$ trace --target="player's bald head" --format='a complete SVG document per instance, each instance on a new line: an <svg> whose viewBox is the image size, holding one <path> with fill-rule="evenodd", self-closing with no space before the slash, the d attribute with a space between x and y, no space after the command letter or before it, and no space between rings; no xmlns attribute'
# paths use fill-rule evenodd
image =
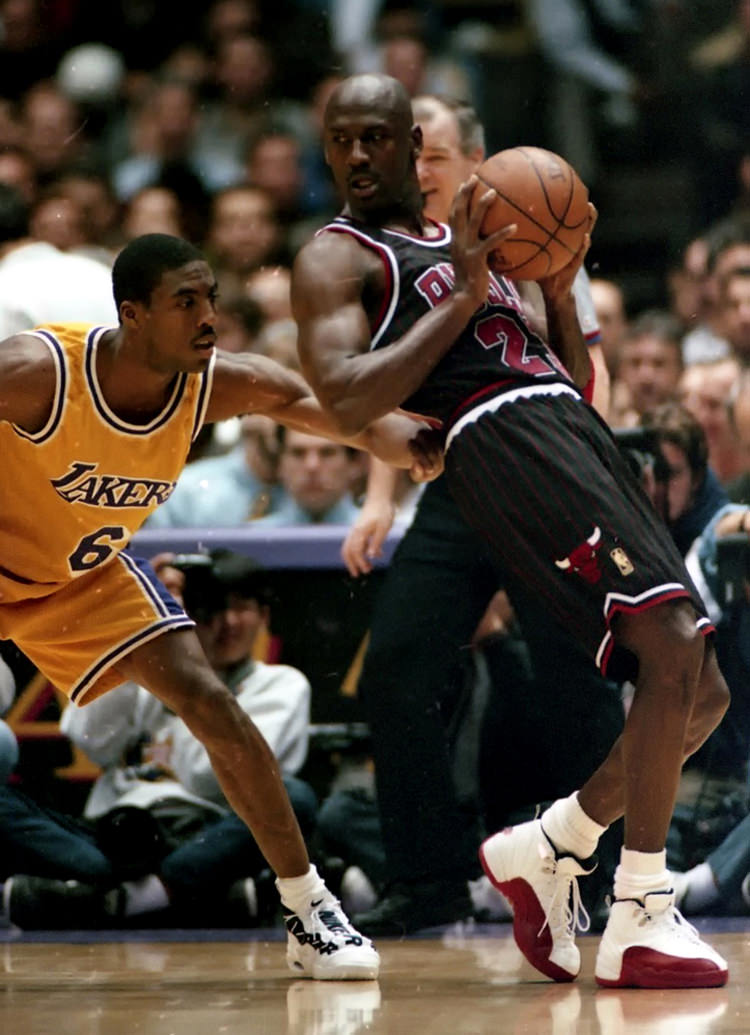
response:
<svg viewBox="0 0 750 1035"><path fill-rule="evenodd" d="M338 85L331 95L325 110L325 123L328 124L333 117L340 112L377 114L390 119L407 130L411 129L413 122L410 96L400 81L390 76L377 74L362 74L348 78Z"/></svg>

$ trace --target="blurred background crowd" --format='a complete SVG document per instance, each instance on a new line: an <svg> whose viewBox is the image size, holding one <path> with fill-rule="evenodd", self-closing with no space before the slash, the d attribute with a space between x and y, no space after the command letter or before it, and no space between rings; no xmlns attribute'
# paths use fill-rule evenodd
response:
<svg viewBox="0 0 750 1035"><path fill-rule="evenodd" d="M181 235L203 248L219 279L219 348L263 353L296 368L296 333L289 300L290 265L298 248L338 210L321 149L322 113L332 90L343 77L361 71L384 71L401 80L412 96L441 93L470 102L484 125L487 154L518 144L543 146L563 154L581 174L600 213L587 267L611 384L610 424L630 443L633 459L715 608L724 668L736 698L728 718L692 767L697 776L684 787L672 848L674 868L693 872L748 813L747 769L750 752L750 649L744 554L750 494L750 0L182 0L0 0L0 337L25 328L38 310L22 296L48 276L49 250L87 260L71 276L71 296L101 295L118 249L138 234L157 231ZM271 536L280 526L351 525L360 504L369 462L362 454L251 416L204 429L174 494L147 524L152 529L257 525ZM744 833L731 857L733 908L750 909ZM367 854L379 835L365 829L358 858L371 889L383 881L382 849ZM10 649L4 708L8 709L29 674ZM407 527L420 491L403 481L397 521ZM239 657L274 658L267 636L259 648L254 624ZM484 673L513 664L490 633ZM217 604L215 612L245 615L267 605L254 588L244 599L258 606ZM0 810L0 825L20 822L17 800ZM300 770L308 745L302 732L289 777ZM372 782L359 771L347 788L371 794ZM36 869L26 856L0 877ZM693 891L693 904L716 906L716 899ZM91 881L97 868L62 874ZM342 631L321 620L316 636ZM26 767L25 787L44 797ZM41 877L60 875L59 867L44 864ZM352 823L351 812L331 823L329 829ZM308 671L315 715L316 671ZM17 764L17 748L11 744L6 757Z"/></svg>

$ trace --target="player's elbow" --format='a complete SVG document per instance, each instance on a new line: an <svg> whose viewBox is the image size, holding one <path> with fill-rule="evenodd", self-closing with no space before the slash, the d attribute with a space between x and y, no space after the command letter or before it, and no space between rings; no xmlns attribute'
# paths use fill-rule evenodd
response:
<svg viewBox="0 0 750 1035"><path fill-rule="evenodd" d="M371 418L356 398L344 391L342 392L329 390L320 393L319 397L322 405L333 421L340 434L349 438L359 435L370 423Z"/></svg>

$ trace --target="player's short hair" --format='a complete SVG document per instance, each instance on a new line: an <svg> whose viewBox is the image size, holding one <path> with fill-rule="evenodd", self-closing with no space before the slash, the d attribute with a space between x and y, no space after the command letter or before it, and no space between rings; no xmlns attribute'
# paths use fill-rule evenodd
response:
<svg viewBox="0 0 750 1035"><path fill-rule="evenodd" d="M116 258L112 270L112 284L115 303L118 309L121 303L126 300L148 304L154 290L165 273L196 261L205 261L205 257L197 247L182 238L162 233L152 233L136 237L126 245Z"/></svg>
<svg viewBox="0 0 750 1035"><path fill-rule="evenodd" d="M415 122L428 121L433 116L436 106L440 106L449 112L455 117L459 136L459 145L463 154L470 155L479 148L485 150L485 137L484 128L475 109L467 102L459 98L441 94L424 94L414 98L412 102L412 109Z"/></svg>

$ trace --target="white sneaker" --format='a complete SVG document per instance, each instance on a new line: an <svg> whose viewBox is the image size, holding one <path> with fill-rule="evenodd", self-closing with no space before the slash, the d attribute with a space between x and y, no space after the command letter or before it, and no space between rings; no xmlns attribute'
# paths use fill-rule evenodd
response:
<svg viewBox="0 0 750 1035"><path fill-rule="evenodd" d="M721 987L728 981L728 966L725 960L700 937L694 927L685 920L674 905L674 894L671 890L646 894L643 900L617 900L612 903L609 919L601 940L596 961L595 976L598 984L605 987L669 988Z"/></svg>
<svg viewBox="0 0 750 1035"><path fill-rule="evenodd" d="M577 878L592 872L596 864L594 859L585 865L572 855L558 855L538 819L499 832L485 841L480 848L480 861L491 882L510 902L513 908L513 932L518 947L529 962L544 975L560 982L572 981L580 971L580 953L574 941L575 929L588 930L589 919L581 902Z"/></svg>
<svg viewBox="0 0 750 1035"><path fill-rule="evenodd" d="M337 899L326 890L321 898L311 901L309 910L302 915L285 911L284 920L288 932L287 945L287 962L291 970L300 975L319 980L372 980L378 977L380 959L370 940L354 929Z"/></svg>

